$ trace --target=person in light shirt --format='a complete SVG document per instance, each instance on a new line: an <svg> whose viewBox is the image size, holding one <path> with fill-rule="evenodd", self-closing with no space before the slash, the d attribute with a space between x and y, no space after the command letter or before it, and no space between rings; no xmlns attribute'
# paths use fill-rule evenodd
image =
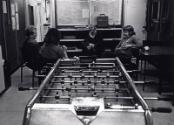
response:
<svg viewBox="0 0 174 125"><path fill-rule="evenodd" d="M116 56L120 58L120 60L124 62L128 62L130 61L132 56L134 56L135 52L136 54L137 52L142 45L142 42L138 39L134 30L133 26L129 25L127 25L123 27L123 30L122 39L119 44L115 47L115 52L114 52Z"/></svg>

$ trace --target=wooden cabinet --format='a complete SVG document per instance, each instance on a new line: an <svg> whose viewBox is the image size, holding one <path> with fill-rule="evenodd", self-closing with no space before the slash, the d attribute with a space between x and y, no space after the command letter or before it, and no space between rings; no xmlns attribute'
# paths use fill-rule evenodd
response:
<svg viewBox="0 0 174 125"><path fill-rule="evenodd" d="M5 87L6 89L10 87L11 85L11 74L15 72L17 68L21 65L22 59L21 54L21 50L22 44L24 40L25 18L25 1L17 0L3 0L4 4L3 5L1 1L0 8L4 8L5 9L0 9L0 31L0 35L2 35L0 38L0 42L2 49L2 56L4 60L4 71L5 83ZM19 21L17 24L17 20Z"/></svg>
<svg viewBox="0 0 174 125"><path fill-rule="evenodd" d="M163 41L167 42L171 41L170 37L172 25L173 23L172 19L174 15L173 14L174 6L173 8L174 3L173 0L148 0L147 5L147 15L146 19L147 29L147 39L153 41Z"/></svg>
<svg viewBox="0 0 174 125"><path fill-rule="evenodd" d="M87 28L63 28L61 29L62 28L58 29L61 33L61 40L60 38L61 44L62 44L67 46L68 48L73 49L73 48L76 49L81 49L80 47L82 42L83 42L88 35L89 31L89 29ZM108 50L113 51L115 47L119 42L121 40L122 28L97 28L97 31L101 34L103 38L101 42L103 43L104 48Z"/></svg>
<svg viewBox="0 0 174 125"><path fill-rule="evenodd" d="M116 46L120 41L121 40L122 28L101 28L97 29L99 33L100 32L101 32L103 39L102 43L103 41L103 45L107 51L108 50L114 51L114 50Z"/></svg>
<svg viewBox="0 0 174 125"><path fill-rule="evenodd" d="M80 49L81 45L81 44L85 39L88 35L88 32L89 30L85 28L63 28L58 30L61 32L61 38L60 40L61 44L65 45L69 48L68 49L72 50L75 49Z"/></svg>

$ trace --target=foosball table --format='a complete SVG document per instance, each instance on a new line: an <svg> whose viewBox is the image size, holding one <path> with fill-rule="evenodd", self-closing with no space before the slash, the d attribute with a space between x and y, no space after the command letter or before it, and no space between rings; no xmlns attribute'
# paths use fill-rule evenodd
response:
<svg viewBox="0 0 174 125"><path fill-rule="evenodd" d="M139 93L132 79L118 58L108 59L102 59L98 58L100 59L96 59L90 63L83 63L76 59L72 59L58 60L54 65L50 71L46 76L38 89L35 94L29 102L26 107L23 121L23 125L90 125L145 125L153 125L150 109L142 97Z"/></svg>

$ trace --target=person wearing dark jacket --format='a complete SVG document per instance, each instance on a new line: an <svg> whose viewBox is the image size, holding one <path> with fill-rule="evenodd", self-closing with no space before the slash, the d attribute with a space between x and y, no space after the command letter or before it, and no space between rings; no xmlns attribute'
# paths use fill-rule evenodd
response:
<svg viewBox="0 0 174 125"><path fill-rule="evenodd" d="M89 33L87 37L83 43L82 42L82 47L84 55L95 55L100 56L103 50L102 43L102 37L100 33L98 31L97 33L96 27L92 26L89 28Z"/></svg>

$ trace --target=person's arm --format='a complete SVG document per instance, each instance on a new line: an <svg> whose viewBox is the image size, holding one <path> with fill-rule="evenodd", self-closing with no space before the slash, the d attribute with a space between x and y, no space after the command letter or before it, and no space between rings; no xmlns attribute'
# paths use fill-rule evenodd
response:
<svg viewBox="0 0 174 125"><path fill-rule="evenodd" d="M115 49L117 49L121 47L121 46L124 41L123 39L116 45Z"/></svg>
<svg viewBox="0 0 174 125"><path fill-rule="evenodd" d="M90 37L88 35L84 40L83 44L85 47L89 45L90 41Z"/></svg>
<svg viewBox="0 0 174 125"><path fill-rule="evenodd" d="M134 42L136 47L141 47L143 44L141 40L135 36L132 37L132 38Z"/></svg>
<svg viewBox="0 0 174 125"><path fill-rule="evenodd" d="M68 58L67 51L67 47L63 45L58 45L57 47L56 45L56 50L55 50L58 58L64 58L62 59Z"/></svg>
<svg viewBox="0 0 174 125"><path fill-rule="evenodd" d="M122 39L115 48L114 51L115 54L117 54L117 50L118 51L122 48L120 48L122 43L123 43Z"/></svg>
<svg viewBox="0 0 174 125"><path fill-rule="evenodd" d="M121 45L122 41L120 41L116 47L117 48L119 48Z"/></svg>
<svg viewBox="0 0 174 125"><path fill-rule="evenodd" d="M135 36L133 36L129 38L127 42L128 44L127 43L125 47L128 48L138 48L142 46L142 42L139 40L141 39L139 39Z"/></svg>
<svg viewBox="0 0 174 125"><path fill-rule="evenodd" d="M64 58L68 58L67 49L67 48L64 44L62 47L64 55L63 59Z"/></svg>

